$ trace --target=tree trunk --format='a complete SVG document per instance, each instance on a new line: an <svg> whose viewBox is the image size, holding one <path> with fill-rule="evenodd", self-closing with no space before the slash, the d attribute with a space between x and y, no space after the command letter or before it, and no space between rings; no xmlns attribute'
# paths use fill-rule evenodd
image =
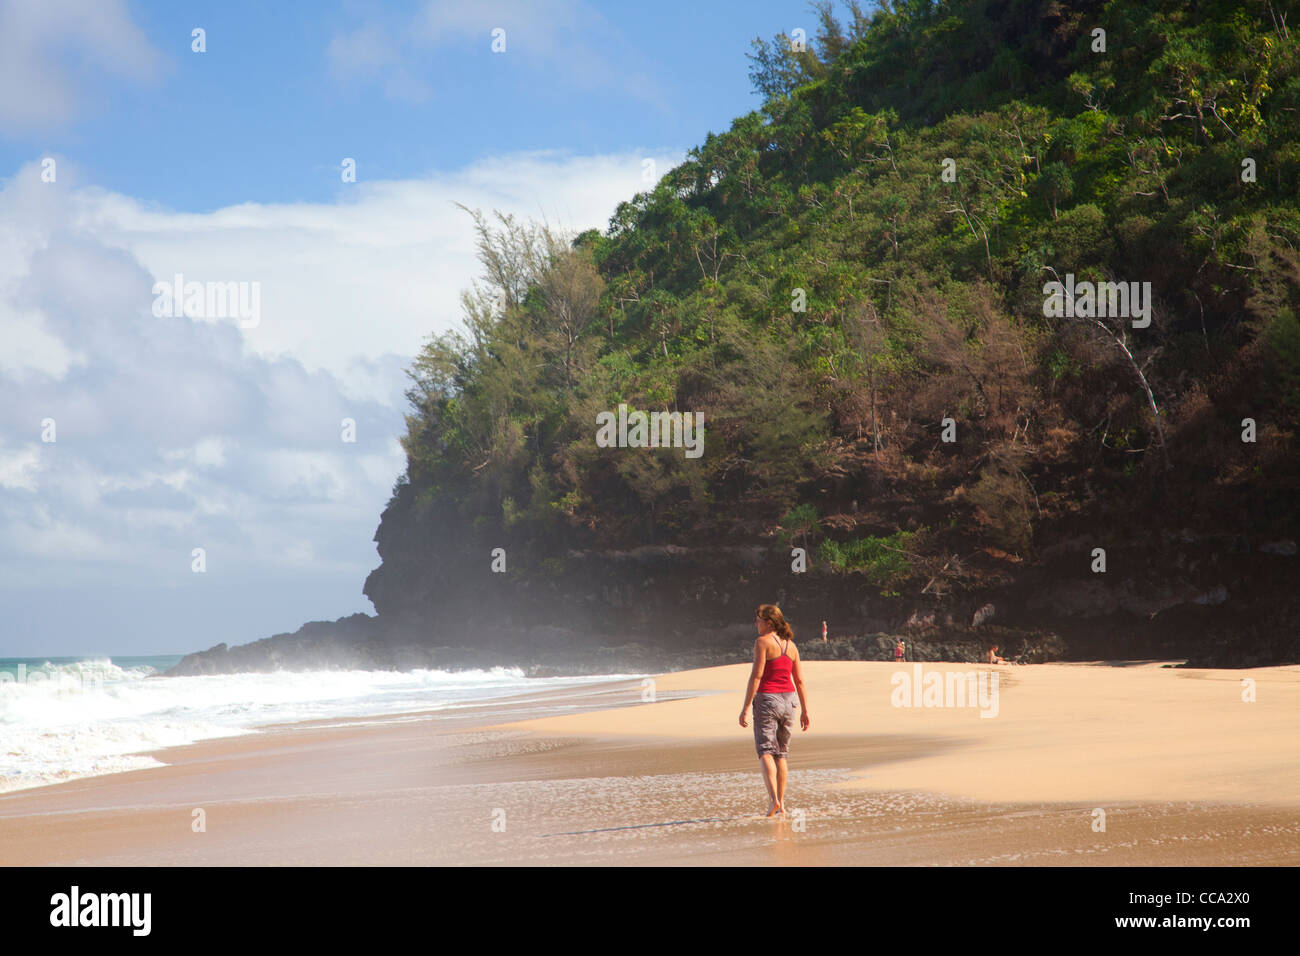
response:
<svg viewBox="0 0 1300 956"><path fill-rule="evenodd" d="M1146 395L1150 409L1152 410L1163 464L1167 471L1171 466L1169 460L1158 409L1153 392L1145 376L1125 342L1122 336L1117 335L1108 327L1097 319L1093 319L1094 323L1110 335L1128 360L1140 383Z"/></svg>

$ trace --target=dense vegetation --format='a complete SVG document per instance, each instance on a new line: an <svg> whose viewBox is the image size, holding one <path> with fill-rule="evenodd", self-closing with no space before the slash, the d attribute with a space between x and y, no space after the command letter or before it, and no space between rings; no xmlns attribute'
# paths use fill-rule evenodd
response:
<svg viewBox="0 0 1300 956"><path fill-rule="evenodd" d="M960 589L972 555L1009 564L1034 560L1070 528L1119 539L1137 522L1248 534L1294 534L1295 436L1300 407L1300 65L1282 5L1265 0L1058 3L1054 0L905 0L837 22L828 3L815 9L820 26L801 51L783 37L754 44L752 78L764 104L706 141L648 191L619 206L607 229L567 238L543 227L475 213L484 278L464 295L465 330L432 338L414 365L404 475L392 503L411 520L434 513L445 540L506 546L536 573L560 568L572 550L724 542L806 546L813 575L853 573L882 595ZM704 413L705 455L596 447L596 414L623 403L634 409ZM1135 329L1125 317L1045 317L1044 284L1072 273L1077 281L1150 282L1154 300L1150 326ZM1256 442L1242 441L1243 418L1256 420Z"/></svg>

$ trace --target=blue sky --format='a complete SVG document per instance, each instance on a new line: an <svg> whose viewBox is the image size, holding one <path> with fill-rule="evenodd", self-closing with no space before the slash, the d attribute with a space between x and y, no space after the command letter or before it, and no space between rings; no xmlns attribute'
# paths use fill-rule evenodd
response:
<svg viewBox="0 0 1300 956"><path fill-rule="evenodd" d="M397 440L403 429L405 370L427 337L460 321L459 295L477 275L471 219L454 204L536 218L573 231L606 225L617 204L645 188L644 160L661 176L692 146L758 105L747 78L749 40L801 27L814 36L815 18L797 2L594 4L574 0L366 3L149 3L120 0L0 0L0 656L176 653L251 640L371 608L360 589L377 561L373 533L404 462ZM180 273L189 282L258 290L256 321L230 313L159 314L156 287ZM339 177L344 157L356 159L357 182ZM491 52L492 28L505 29L505 53ZM205 29L206 53L191 52L193 28Z"/></svg>
<svg viewBox="0 0 1300 956"><path fill-rule="evenodd" d="M534 149L588 153L687 148L758 105L747 78L749 40L802 25L813 34L811 17L796 0L754 0L744 3L579 3L566 0L508 3L269 3L236 0L210 3L130 3L122 9L144 41L91 54L98 41L77 31L48 43L41 55L60 58L78 99L69 112L0 125L0 169L9 173L39 153L74 156L97 186L180 209L203 212L242 202L329 201L341 191L337 165L345 155L357 159L360 178L394 180L463 167L476 159ZM506 52L492 54L489 23L506 29ZM191 52L191 30L206 30L206 53Z"/></svg>

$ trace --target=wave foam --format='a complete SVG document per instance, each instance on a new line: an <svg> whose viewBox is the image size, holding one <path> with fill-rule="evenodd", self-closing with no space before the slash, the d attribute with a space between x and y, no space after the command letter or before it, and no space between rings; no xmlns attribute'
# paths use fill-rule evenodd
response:
<svg viewBox="0 0 1300 956"><path fill-rule="evenodd" d="M144 753L216 737L253 733L261 725L327 718L363 717L439 709L528 691L621 679L615 675L579 678L526 678L522 669L510 667L454 672L424 669L413 671L313 671L161 678L151 666L121 668L106 657L23 670L21 676L0 674L0 793L84 777L161 765Z"/></svg>

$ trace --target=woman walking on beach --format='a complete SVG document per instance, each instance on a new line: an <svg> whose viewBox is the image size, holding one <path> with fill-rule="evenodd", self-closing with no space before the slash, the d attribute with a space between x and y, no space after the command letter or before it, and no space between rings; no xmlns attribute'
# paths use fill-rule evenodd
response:
<svg viewBox="0 0 1300 956"><path fill-rule="evenodd" d="M752 702L753 708L755 745L771 804L767 816L783 814L787 775L787 750L793 728L795 708L801 711L800 726L806 732L810 724L798 650L793 641L793 631L776 605L764 604L757 609L755 624L759 634L754 644L753 661L745 701L738 720L743 728Z"/></svg>

